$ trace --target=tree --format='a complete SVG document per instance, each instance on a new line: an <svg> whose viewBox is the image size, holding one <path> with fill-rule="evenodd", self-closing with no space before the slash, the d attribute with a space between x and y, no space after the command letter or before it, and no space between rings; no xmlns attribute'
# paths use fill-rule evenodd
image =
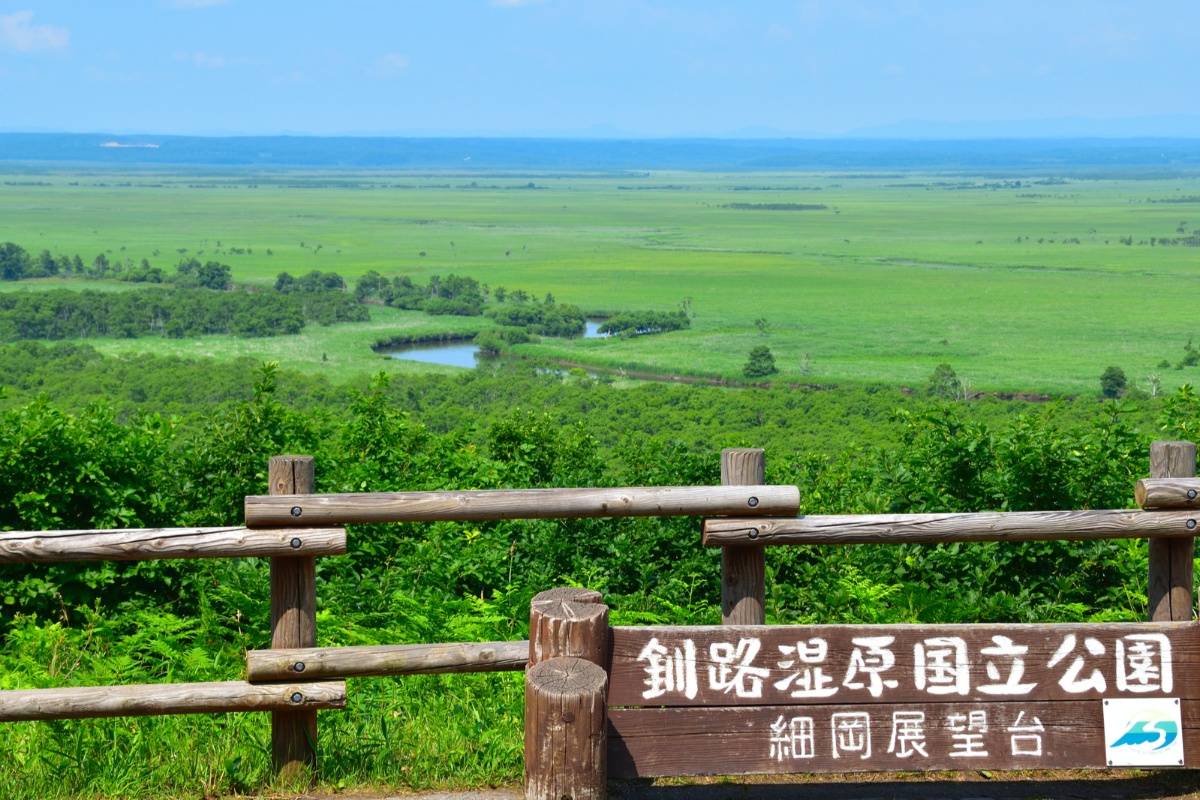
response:
<svg viewBox="0 0 1200 800"><path fill-rule="evenodd" d="M1127 386L1127 380L1125 374L1121 368L1114 366L1108 366L1100 377L1101 391L1104 396L1110 398L1115 398L1121 395Z"/></svg>
<svg viewBox="0 0 1200 800"><path fill-rule="evenodd" d="M930 396L949 400L957 398L961 394L962 385L953 368L947 362L938 365L930 376L926 392Z"/></svg>
<svg viewBox="0 0 1200 800"><path fill-rule="evenodd" d="M777 373L777 369L774 358L767 346L761 345L752 348L747 361L743 368L743 373L746 378L752 379L764 377Z"/></svg>
<svg viewBox="0 0 1200 800"><path fill-rule="evenodd" d="M24 275L28 267L28 255L22 247L11 242L0 243L0 279L11 281L20 280Z"/></svg>
<svg viewBox="0 0 1200 800"><path fill-rule="evenodd" d="M759 317L754 320L754 324L758 330L760 335L765 336L769 334L770 322L764 317Z"/></svg>

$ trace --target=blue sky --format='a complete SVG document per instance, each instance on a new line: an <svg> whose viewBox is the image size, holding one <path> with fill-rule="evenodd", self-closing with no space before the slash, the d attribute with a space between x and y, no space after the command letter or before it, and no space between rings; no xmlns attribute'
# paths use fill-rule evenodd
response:
<svg viewBox="0 0 1200 800"><path fill-rule="evenodd" d="M661 0L499 0L280 2L245 0L114 0L67 3L0 1L0 130L183 134L625 135L640 136L875 133L903 135L924 130L967 133L1133 133L1200 136L1200 4L1191 0L940 2L897 0L826 2L720 2Z"/></svg>

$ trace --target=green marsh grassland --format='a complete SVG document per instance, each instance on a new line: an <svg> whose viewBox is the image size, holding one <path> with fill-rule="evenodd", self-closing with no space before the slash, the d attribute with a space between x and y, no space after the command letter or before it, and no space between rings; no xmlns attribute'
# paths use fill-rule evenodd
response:
<svg viewBox="0 0 1200 800"><path fill-rule="evenodd" d="M1184 343L1198 332L1188 301L1200 284L1200 247L1151 245L1151 241L1193 238L1200 223L1200 178L1193 176L1083 180L1041 175L994 177L910 174L865 175L824 173L555 175L551 174L420 174L353 172L170 172L46 171L0 176L0 239L91 259L99 252L168 269L184 255L229 263L238 282L269 282L280 271L334 270L351 279L371 269L424 282L431 274L463 273L491 285L547 293L597 314L619 310L674 309L687 297L695 314L691 330L629 340L542 342L516 351L608 367L737 379L750 347L769 345L785 382L923 384L936 364L948 361L974 389L1091 394L1106 365L1121 366L1134 382L1159 372L1164 389L1195 378L1188 373L1155 367L1161 360L1179 361ZM152 351L277 358L288 366L340 377L382 365L368 348L380 335L416 326L438 333L470 333L485 321L413 317L384 310L367 323L306 331L303 341L94 341L103 352ZM753 323L760 317L768 322L765 336Z"/></svg>

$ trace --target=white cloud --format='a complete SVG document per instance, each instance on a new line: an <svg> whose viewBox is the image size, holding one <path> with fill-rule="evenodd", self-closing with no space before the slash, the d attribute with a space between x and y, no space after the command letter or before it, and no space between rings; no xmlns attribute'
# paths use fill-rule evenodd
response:
<svg viewBox="0 0 1200 800"><path fill-rule="evenodd" d="M45 25L32 25L34 13L30 11L19 11L8 15L0 15L0 47L21 52L31 52L62 49L68 46L70 34L68 28Z"/></svg>
<svg viewBox="0 0 1200 800"><path fill-rule="evenodd" d="M376 77L394 77L402 74L407 71L409 65L409 61L407 57L398 53L389 53L375 59L370 74Z"/></svg>

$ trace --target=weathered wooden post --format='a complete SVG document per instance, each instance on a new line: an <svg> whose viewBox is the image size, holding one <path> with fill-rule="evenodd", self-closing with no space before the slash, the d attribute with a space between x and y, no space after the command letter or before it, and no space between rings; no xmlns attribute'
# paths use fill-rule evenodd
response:
<svg viewBox="0 0 1200 800"><path fill-rule="evenodd" d="M765 548L753 546L722 546L722 625L765 625ZM757 448L727 448L721 451L721 485L765 485L765 451Z"/></svg>
<svg viewBox="0 0 1200 800"><path fill-rule="evenodd" d="M608 608L602 601L602 595L597 591L576 587L561 587L539 593L531 600L530 615L530 667L553 657L575 657L585 659L606 670L608 659Z"/></svg>
<svg viewBox="0 0 1200 800"><path fill-rule="evenodd" d="M311 556L273 557L270 564L270 585L271 645L273 649L312 647L316 646L315 558ZM316 766L317 717L316 710L272 711L272 761L277 774L285 781L293 781ZM272 456L268 462L269 495L305 495L315 493L314 457L305 455Z"/></svg>
<svg viewBox="0 0 1200 800"><path fill-rule="evenodd" d="M1149 621L1190 621L1193 617L1193 562L1194 538L1150 538L1149 542L1148 617ZM1196 445L1190 442L1170 441L1152 442L1150 454L1150 478L1191 478L1196 476Z"/></svg>
<svg viewBox="0 0 1200 800"><path fill-rule="evenodd" d="M609 649L608 609L598 592L569 586L540 593L530 603L530 664L526 677L525 744L525 796L527 800L603 800L607 795L607 732L606 713Z"/></svg>

